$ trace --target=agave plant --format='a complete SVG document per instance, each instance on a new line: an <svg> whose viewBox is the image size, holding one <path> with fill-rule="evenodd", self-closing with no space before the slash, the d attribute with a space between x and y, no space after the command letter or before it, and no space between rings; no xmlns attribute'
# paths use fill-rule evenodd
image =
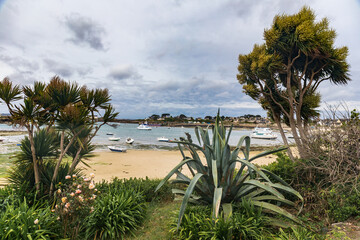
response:
<svg viewBox="0 0 360 240"><path fill-rule="evenodd" d="M178 144L183 160L160 182L155 191L156 191L168 180L175 174L178 176L171 183L179 183L187 185L186 191L178 189L173 189L173 193L182 197L182 203L179 214L177 228L179 228L187 203L190 202L197 204L212 204L212 216L217 219L220 209L222 209L225 217L231 216L232 210L232 204L244 200L251 200L254 206L260 207L268 212L275 214L281 215L297 223L301 222L296 217L280 207L284 204L295 207L295 203L286 199L284 195L295 195L302 203L303 199L300 194L279 177L272 173L253 164L252 161L258 158L287 149L283 147L273 150L263 152L251 158L249 157L250 147L250 140L249 136L245 136L241 137L237 145L233 151L230 150L229 142L232 126L227 132L218 114L215 124L212 128L212 141L210 141L210 137L208 129L205 130L199 127L195 127L195 132L198 142L203 145L194 144L189 133L186 138L180 138L180 141L170 141ZM180 171L184 167L188 167L192 177L187 176ZM284 222L279 221L272 218L272 224L284 226ZM188 150L191 156L186 156L184 150ZM243 153L243 159L238 155ZM237 169L236 165L241 165ZM199 157L203 154L203 158ZM301 203L300 212L302 207Z"/></svg>

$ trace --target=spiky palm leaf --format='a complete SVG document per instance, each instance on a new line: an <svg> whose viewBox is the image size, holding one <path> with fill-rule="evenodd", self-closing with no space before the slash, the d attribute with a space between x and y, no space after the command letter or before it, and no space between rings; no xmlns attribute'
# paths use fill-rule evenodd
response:
<svg viewBox="0 0 360 240"><path fill-rule="evenodd" d="M183 197L178 222L179 228L186 206L189 201L200 204L204 203L213 205L213 216L218 217L221 204L225 215L229 215L231 211L231 203L243 201L243 199L252 200L255 206L258 206L275 214L279 214L294 221L300 223L297 218L280 207L283 203L294 207L295 204L285 198L284 193L291 194L299 198L302 203L303 199L299 193L290 187L280 178L269 172L255 166L251 162L260 157L286 149L286 147L264 152L255 156L250 159L250 138L246 136L241 137L235 149L232 152L228 143L232 129L231 127L228 133L220 120L219 112L215 124L212 129L212 141L210 141L210 136L208 130L204 130L199 127L195 127L195 133L200 145L193 143L191 136L187 133L187 139L181 138L180 141L172 141L170 142L177 143L181 152L183 159L159 184L156 191L168 180L176 173L177 179L172 181L174 183L182 183L188 185L187 191L175 190L175 192ZM189 167L192 178L181 173L181 169L185 166ZM188 150L191 156L190 157L185 155L184 149ZM271 175L271 179L277 179L279 183L274 183L269 177ZM237 163L240 165L240 169L235 169ZM240 152L242 152L243 158L238 157ZM204 161L200 158L199 153L203 155ZM241 146L245 143L245 147Z"/></svg>

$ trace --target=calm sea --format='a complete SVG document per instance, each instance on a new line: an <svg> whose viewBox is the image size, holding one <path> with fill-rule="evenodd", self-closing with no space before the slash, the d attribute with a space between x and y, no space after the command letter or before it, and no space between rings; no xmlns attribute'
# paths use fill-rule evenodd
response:
<svg viewBox="0 0 360 240"><path fill-rule="evenodd" d="M194 142L197 143L196 134L195 136L194 128L169 127L152 127L152 130L137 130L137 124L129 124L123 123L115 127L104 125L99 131L93 141L99 151L106 150L108 145L113 145L127 148L128 149L159 149L157 150L176 148L177 144L164 142L160 142L156 139L159 137L164 137L171 140L180 138L181 137L186 137L185 132L190 133ZM283 143L280 134L277 132L273 132L279 137L275 140L271 140L251 139L251 145L262 146L280 145ZM230 146L236 146L241 136L251 134L252 130L233 130L229 142ZM21 141L24 136L10 136L5 138L4 143L0 144L1 145L15 145ZM5 124L0 124L0 130L9 130L14 128ZM134 139L134 143L132 145L128 145L125 141L128 136ZM120 137L120 141L115 142L107 140L111 137ZM0 152L5 152L4 148L0 147ZM113 133L112 136L106 134L108 133ZM210 134L211 130L209 130Z"/></svg>

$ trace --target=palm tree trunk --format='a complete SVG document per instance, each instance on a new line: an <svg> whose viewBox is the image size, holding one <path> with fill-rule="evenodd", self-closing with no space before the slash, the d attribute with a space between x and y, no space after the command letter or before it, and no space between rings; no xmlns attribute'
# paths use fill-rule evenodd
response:
<svg viewBox="0 0 360 240"><path fill-rule="evenodd" d="M68 174L71 174L73 172L80 161L80 155L82 148L81 146L80 146L76 154L75 158L74 158L71 166L68 172Z"/></svg>
<svg viewBox="0 0 360 240"><path fill-rule="evenodd" d="M33 128L29 126L27 126L29 138L31 149L33 161L34 174L35 180L35 186L37 191L41 190L40 189L40 177L39 170L37 162L36 155L35 145L33 137Z"/></svg>
<svg viewBox="0 0 360 240"><path fill-rule="evenodd" d="M67 152L69 148L73 143L75 139L77 136L77 134L73 136L68 144L65 149L61 152L55 168L54 171L50 187L49 195L51 198L54 188L54 183L58 175L59 169L63 158ZM63 142L64 138L62 137L61 147L64 143ZM62 148L63 150L63 147Z"/></svg>

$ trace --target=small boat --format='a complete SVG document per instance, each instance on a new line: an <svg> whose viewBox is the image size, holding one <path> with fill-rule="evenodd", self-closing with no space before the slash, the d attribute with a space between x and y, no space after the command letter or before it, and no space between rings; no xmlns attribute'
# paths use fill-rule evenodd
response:
<svg viewBox="0 0 360 240"><path fill-rule="evenodd" d="M114 133L109 132L107 133L105 134L107 135L114 135Z"/></svg>
<svg viewBox="0 0 360 240"><path fill-rule="evenodd" d="M255 127L253 131L253 133L261 132L262 133L272 133L272 130L269 128L265 128Z"/></svg>
<svg viewBox="0 0 360 240"><path fill-rule="evenodd" d="M137 128L137 129L142 130L151 130L153 129L146 124L140 124Z"/></svg>
<svg viewBox="0 0 360 240"><path fill-rule="evenodd" d="M126 149L120 148L121 147L112 146L108 146L109 150L113 151L114 152L126 152Z"/></svg>
<svg viewBox="0 0 360 240"><path fill-rule="evenodd" d="M164 137L159 137L156 139L160 142L169 142L169 139Z"/></svg>
<svg viewBox="0 0 360 240"><path fill-rule="evenodd" d="M120 139L120 137L109 137L108 140L111 141L119 141Z"/></svg>
<svg viewBox="0 0 360 240"><path fill-rule="evenodd" d="M295 137L291 134L290 134L286 137L293 139Z"/></svg>
<svg viewBox="0 0 360 240"><path fill-rule="evenodd" d="M274 140L278 137L276 135L271 132L255 132L257 133L253 133L249 136L251 136L251 138L261 139L268 140Z"/></svg>
<svg viewBox="0 0 360 240"><path fill-rule="evenodd" d="M135 140L129 137L126 139L126 143L128 144L132 144L134 141Z"/></svg>

